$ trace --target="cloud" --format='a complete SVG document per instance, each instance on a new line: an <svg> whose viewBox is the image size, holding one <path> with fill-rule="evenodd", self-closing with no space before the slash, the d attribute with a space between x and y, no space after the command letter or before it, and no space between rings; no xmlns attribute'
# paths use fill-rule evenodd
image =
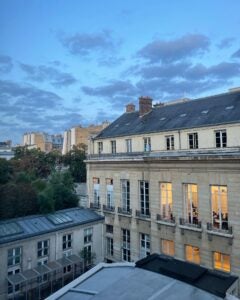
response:
<svg viewBox="0 0 240 300"><path fill-rule="evenodd" d="M69 73L62 72L57 69L53 67L45 66L44 65L36 66L20 63L20 68L27 74L27 78L30 80L38 82L50 81L51 84L56 87L62 87L71 85L77 82L76 78L74 77Z"/></svg>
<svg viewBox="0 0 240 300"><path fill-rule="evenodd" d="M161 62L172 62L177 61L197 55L201 54L207 51L209 47L210 43L209 38L204 35L200 34L189 34L174 40L164 41L166 40L156 40L148 44L141 49L137 52L137 56L146 59L151 63L163 61Z"/></svg>
<svg viewBox="0 0 240 300"><path fill-rule="evenodd" d="M123 95L127 96L132 95L130 96L136 95L137 91L134 85L129 81L115 80L116 81L111 81L109 84L93 88L92 87L84 86L83 85L82 90L86 95L93 96L112 97L118 95Z"/></svg>
<svg viewBox="0 0 240 300"><path fill-rule="evenodd" d="M220 41L221 42L217 45L219 49L222 49L227 48L231 46L235 40L235 38L231 38L233 37L229 38L226 38Z"/></svg>
<svg viewBox="0 0 240 300"><path fill-rule="evenodd" d="M62 45L69 50L70 53L74 55L79 55L86 56L90 54L95 51L100 52L108 50L113 50L115 47L115 43L110 32L106 30L101 32L95 33L77 33L73 35L68 35L68 36L64 34L59 35L59 39Z"/></svg>
<svg viewBox="0 0 240 300"><path fill-rule="evenodd" d="M240 49L238 50L237 51L233 53L231 57L234 58L240 58Z"/></svg>
<svg viewBox="0 0 240 300"><path fill-rule="evenodd" d="M111 57L105 58L100 58L98 62L98 64L99 66L112 67L118 66L123 63L125 59L121 57L121 58L116 57L112 56Z"/></svg>
<svg viewBox="0 0 240 300"><path fill-rule="evenodd" d="M10 57L6 55L0 55L0 72L3 73L7 73L11 71L13 67L13 63L11 57Z"/></svg>

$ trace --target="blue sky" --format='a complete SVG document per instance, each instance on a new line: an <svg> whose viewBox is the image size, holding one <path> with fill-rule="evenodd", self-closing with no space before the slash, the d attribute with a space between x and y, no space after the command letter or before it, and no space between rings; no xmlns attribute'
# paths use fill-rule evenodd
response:
<svg viewBox="0 0 240 300"><path fill-rule="evenodd" d="M124 0L119 1L95 0L90 1L76 0L1 0L0 4L0 140L11 139L16 143L21 143L23 132L36 131L45 131L51 133L60 133L74 125L81 124L85 126L107 120L111 121L123 113L126 104L132 102L137 105L139 95L150 95L156 102L173 100L184 97L195 98L225 92L232 87L240 86L240 0L204 0L200 1L184 0L171 0L167 1L153 0L146 1Z"/></svg>

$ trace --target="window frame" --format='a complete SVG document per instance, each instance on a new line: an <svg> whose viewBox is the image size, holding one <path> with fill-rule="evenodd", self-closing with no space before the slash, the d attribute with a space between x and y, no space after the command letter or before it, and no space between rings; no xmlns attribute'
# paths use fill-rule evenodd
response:
<svg viewBox="0 0 240 300"><path fill-rule="evenodd" d="M143 140L143 146L144 152L151 152L151 137L144 137Z"/></svg>
<svg viewBox="0 0 240 300"><path fill-rule="evenodd" d="M143 258L151 254L151 242L150 235L148 234L143 233L139 233L140 247L140 258Z"/></svg>
<svg viewBox="0 0 240 300"><path fill-rule="evenodd" d="M166 145L166 149L167 151L174 150L175 148L175 144L174 135L168 135L166 136L165 137Z"/></svg>
<svg viewBox="0 0 240 300"><path fill-rule="evenodd" d="M114 252L113 239L112 237L107 236L106 239L106 252L107 256L111 256L112 257L114 256Z"/></svg>
<svg viewBox="0 0 240 300"><path fill-rule="evenodd" d="M49 256L50 240L48 239L44 240L42 240L37 242L37 256L38 258L42 258L48 256ZM47 244L45 247L45 242L47 242ZM39 246L40 244L40 248ZM45 252L46 250L46 254ZM39 254L40 252L40 256Z"/></svg>
<svg viewBox="0 0 240 300"><path fill-rule="evenodd" d="M18 266L20 266L22 262L22 248L20 245L19 247L11 248L10 247L7 251L7 264L8 268ZM10 251L12 251L12 253L10 256ZM12 263L9 263L11 259ZM20 251L15 251L18 250ZM20 253L15 253L18 252Z"/></svg>
<svg viewBox="0 0 240 300"><path fill-rule="evenodd" d="M139 183L139 190L140 208L140 213L143 215L150 216L150 205L149 188L149 181L144 180L140 180ZM143 190L143 194L142 192Z"/></svg>
<svg viewBox="0 0 240 300"><path fill-rule="evenodd" d="M174 257L175 253L175 244L173 240L163 239L161 239L161 252L166 255ZM172 246L172 250L171 248Z"/></svg>
<svg viewBox="0 0 240 300"><path fill-rule="evenodd" d="M194 183L185 183L183 184L183 188L184 198L183 196L184 202L184 213L185 219L189 224L193 224L197 225L199 222L199 204L198 189L198 185ZM197 201L196 199L197 204L195 203L194 194L193 188L196 187L196 195Z"/></svg>
<svg viewBox="0 0 240 300"><path fill-rule="evenodd" d="M114 204L114 190L113 179L111 178L106 178L106 204L107 208L113 209L115 207Z"/></svg>
<svg viewBox="0 0 240 300"><path fill-rule="evenodd" d="M122 260L125 261L130 262L131 260L131 234L129 229L122 228Z"/></svg>
<svg viewBox="0 0 240 300"><path fill-rule="evenodd" d="M227 185L210 185L211 205L211 209L212 221L213 227L214 227L221 230L228 230L229 222L229 212L228 189ZM217 208L218 212L214 212L213 209L213 203L214 199L213 198L215 194L212 192L213 188L217 188L218 189L217 198ZM223 212L223 210L224 204L227 208L227 212ZM223 203L224 199L224 194L226 197L226 202L225 204ZM220 191L222 189L226 189L226 191L225 193Z"/></svg>
<svg viewBox="0 0 240 300"><path fill-rule="evenodd" d="M117 153L116 140L112 140L110 141L111 145L111 152L112 154L116 154Z"/></svg>
<svg viewBox="0 0 240 300"><path fill-rule="evenodd" d="M128 153L132 153L132 139L125 139L126 147L126 152Z"/></svg>
<svg viewBox="0 0 240 300"><path fill-rule="evenodd" d="M84 228L84 245L89 244L93 242L93 227L87 227L89 228Z"/></svg>
<svg viewBox="0 0 240 300"><path fill-rule="evenodd" d="M73 239L73 234L71 233L67 233L63 235L62 238L62 250L64 251L68 251L66 250L72 249ZM66 239L64 242L64 238Z"/></svg>
<svg viewBox="0 0 240 300"><path fill-rule="evenodd" d="M160 193L160 210L162 218L168 220L172 220L173 218L173 205L172 188L172 183L170 182L161 182L159 183ZM166 196L165 202L166 201L165 206L166 204L166 209L164 209L163 205L163 201L164 197L163 196L163 192L165 192ZM166 189L165 190L161 187L164 185L166 185ZM170 184L171 188L169 191L168 187Z"/></svg>
<svg viewBox="0 0 240 300"><path fill-rule="evenodd" d="M129 212L130 210L130 180L128 179L122 179L120 180L121 194L121 207L123 210L124 211Z"/></svg>
<svg viewBox="0 0 240 300"><path fill-rule="evenodd" d="M185 247L185 257L186 261L187 261L200 265L201 260L200 255L200 248L189 244L186 244ZM195 255L194 252L196 248L198 252L198 256ZM190 252L191 257L188 257L188 248L191 253ZM196 258L197 256L197 260Z"/></svg>
<svg viewBox="0 0 240 300"><path fill-rule="evenodd" d="M218 148L226 148L227 146L227 130L225 129L220 129L222 130L217 130L213 131L215 132L215 147ZM220 134L219 135L219 136L216 135ZM224 134L225 136L222 135ZM225 138L225 142L224 140Z"/></svg>
<svg viewBox="0 0 240 300"><path fill-rule="evenodd" d="M189 149L197 149L199 148L198 137L198 132L194 132L192 133L188 133L188 143Z"/></svg>
<svg viewBox="0 0 240 300"><path fill-rule="evenodd" d="M101 141L97 142L98 147L97 145L98 149L97 147L98 153L98 154L102 154L103 152L103 143L104 142Z"/></svg>
<svg viewBox="0 0 240 300"><path fill-rule="evenodd" d="M228 254L223 253L215 251L213 253L213 267L215 270L222 271L228 273L232 272L231 271L231 256ZM229 262L229 264L228 268L227 268L223 266L224 262L224 257L228 258ZM216 255L220 255L220 267L217 266L216 257Z"/></svg>

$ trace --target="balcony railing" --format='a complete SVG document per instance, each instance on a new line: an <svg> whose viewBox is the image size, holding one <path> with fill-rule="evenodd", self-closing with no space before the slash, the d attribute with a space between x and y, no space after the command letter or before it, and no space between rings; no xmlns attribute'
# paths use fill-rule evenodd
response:
<svg viewBox="0 0 240 300"><path fill-rule="evenodd" d="M122 207L118 207L118 213L124 215L131 216L132 214L132 209L127 209Z"/></svg>
<svg viewBox="0 0 240 300"><path fill-rule="evenodd" d="M192 222L188 220L190 219L179 218L179 221L180 227L183 226L187 228L185 229L193 229L193 230L195 229L200 230L202 229L202 225L201 221L200 221L196 219Z"/></svg>
<svg viewBox="0 0 240 300"><path fill-rule="evenodd" d="M136 211L136 217L138 218L147 219L151 218L151 214L149 210L149 212L142 213L141 211L137 210Z"/></svg>
<svg viewBox="0 0 240 300"><path fill-rule="evenodd" d="M101 207L100 203L91 202L90 204L90 208L93 209L100 209Z"/></svg>
<svg viewBox="0 0 240 300"><path fill-rule="evenodd" d="M161 216L163 215L157 214L156 216L156 220L159 222L173 224L177 223L175 221L175 217L171 216L168 218Z"/></svg>
<svg viewBox="0 0 240 300"><path fill-rule="evenodd" d="M215 235L219 235L223 236L225 235L232 236L233 234L233 230L232 226L229 226L227 222L223 228L221 228L215 227L212 223L208 222L207 225L207 229L208 233Z"/></svg>
<svg viewBox="0 0 240 300"><path fill-rule="evenodd" d="M111 206L103 204L103 210L107 212L115 212L115 207L113 206Z"/></svg>

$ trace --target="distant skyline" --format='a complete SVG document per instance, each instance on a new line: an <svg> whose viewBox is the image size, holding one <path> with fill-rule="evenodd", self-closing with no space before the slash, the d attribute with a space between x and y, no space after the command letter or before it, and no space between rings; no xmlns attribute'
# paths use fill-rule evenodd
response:
<svg viewBox="0 0 240 300"><path fill-rule="evenodd" d="M230 88L240 86L240 0L204 0L200 1L182 0L161 1L157 0L88 1L74 0L1 0L0 5L0 140L12 139L14 143L22 143L22 133L32 131L44 131L51 134L61 133L66 129L79 124L86 126L99 123L105 120L112 121L123 113L126 104L132 102L137 105L139 95L150 95L156 102L172 100L185 97L194 98L225 92Z"/></svg>

